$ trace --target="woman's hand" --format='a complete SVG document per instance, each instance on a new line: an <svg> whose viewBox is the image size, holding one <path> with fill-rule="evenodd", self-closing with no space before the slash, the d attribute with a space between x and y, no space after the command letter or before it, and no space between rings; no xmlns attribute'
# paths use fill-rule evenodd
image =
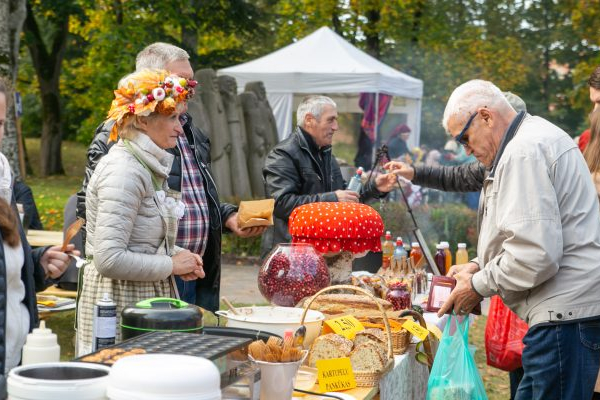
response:
<svg viewBox="0 0 600 400"><path fill-rule="evenodd" d="M198 255L193 253L188 250L183 250L172 257L173 269L173 275L179 275L183 280L188 281L206 277L203 268L202 258Z"/></svg>

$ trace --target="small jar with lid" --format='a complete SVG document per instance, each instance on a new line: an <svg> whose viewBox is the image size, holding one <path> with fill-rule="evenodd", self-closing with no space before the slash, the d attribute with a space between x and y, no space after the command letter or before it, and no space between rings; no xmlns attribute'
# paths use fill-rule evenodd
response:
<svg viewBox="0 0 600 400"><path fill-rule="evenodd" d="M407 284L402 282L398 282L389 285L389 289L386 296L386 300L391 303L395 311L406 309L410 309L412 307L411 296Z"/></svg>

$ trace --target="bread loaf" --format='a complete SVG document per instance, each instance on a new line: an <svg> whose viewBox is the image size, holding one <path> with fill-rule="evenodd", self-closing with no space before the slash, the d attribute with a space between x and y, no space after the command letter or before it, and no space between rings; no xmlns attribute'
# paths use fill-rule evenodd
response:
<svg viewBox="0 0 600 400"><path fill-rule="evenodd" d="M354 348L361 344L366 343L372 342L385 351L386 345L385 337L381 329L373 328L368 328L356 333L354 340Z"/></svg>
<svg viewBox="0 0 600 400"><path fill-rule="evenodd" d="M350 360L354 371L377 372L382 371L385 365L386 359L384 355L382 355L381 350L374 342L368 342L357 345L352 351L350 355Z"/></svg>
<svg viewBox="0 0 600 400"><path fill-rule="evenodd" d="M322 359L327 359L348 357L353 347L353 342L340 335L330 333L316 338L311 347L309 355L309 367L316 367L316 361Z"/></svg>
<svg viewBox="0 0 600 400"><path fill-rule="evenodd" d="M310 306L311 309L317 310L329 315L350 314L360 313L372 311L375 312L379 312L379 308L373 299L364 295L346 294L324 294L316 298ZM382 306L384 310L393 310L393 307L391 303L382 299L376 299ZM305 300L297 307L304 307Z"/></svg>

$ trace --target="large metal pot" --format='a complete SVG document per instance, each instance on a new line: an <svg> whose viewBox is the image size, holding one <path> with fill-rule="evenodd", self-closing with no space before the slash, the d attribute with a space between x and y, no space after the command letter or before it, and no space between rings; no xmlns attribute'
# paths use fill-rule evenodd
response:
<svg viewBox="0 0 600 400"><path fill-rule="evenodd" d="M203 317L201 309L198 306L190 304L178 299L166 298L151 298L126 307L122 312L121 325L122 336L124 340L152 331L175 331L193 333L201 333L203 328Z"/></svg>

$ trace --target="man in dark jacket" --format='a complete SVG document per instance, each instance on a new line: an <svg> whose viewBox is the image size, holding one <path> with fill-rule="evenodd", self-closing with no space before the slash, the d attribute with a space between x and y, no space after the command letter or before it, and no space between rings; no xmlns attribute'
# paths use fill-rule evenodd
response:
<svg viewBox="0 0 600 400"><path fill-rule="evenodd" d="M392 174L378 175L374 182L367 182L359 194L353 191L345 190L346 184L343 179L340 168L331 151L333 134L338 130L337 111L335 102L327 96L311 96L304 99L297 109L298 127L284 140L275 146L267 156L263 170L267 197L275 198L274 226L264 233L261 249L264 256L276 244L292 240L288 230L288 218L295 207L314 202L356 202L385 196L394 186L397 178Z"/></svg>
<svg viewBox="0 0 600 400"><path fill-rule="evenodd" d="M220 203L217 190L210 167L210 142L206 135L193 125L191 117L186 113L182 115L181 121L185 136L178 137L178 147L167 150L175 156L168 181L170 189L182 192L182 200L185 205L185 213L179 224L176 244L202 256L206 278L194 281L183 281L176 277L180 297L186 302L198 305L210 311L219 310L219 299L221 264L221 234L224 227L241 237L249 237L262 234L265 228L259 227L240 230L238 224L236 207L226 203ZM189 61L189 54L178 47L164 43L155 43L148 46L136 56L136 70L147 69L165 69L183 78L193 79L193 70ZM97 128L94 140L88 149L88 162L82 188L78 193L77 212L78 217L85 218L85 194L88 182L99 160L107 153L110 146L108 139L112 124L106 121Z"/></svg>

